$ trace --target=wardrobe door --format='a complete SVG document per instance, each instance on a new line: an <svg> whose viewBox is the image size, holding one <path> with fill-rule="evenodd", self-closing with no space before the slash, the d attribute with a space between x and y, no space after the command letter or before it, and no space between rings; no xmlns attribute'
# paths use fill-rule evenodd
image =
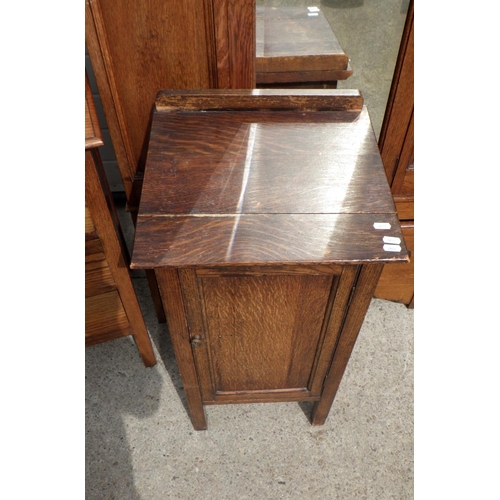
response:
<svg viewBox="0 0 500 500"><path fill-rule="evenodd" d="M414 304L414 31L413 0L410 3L390 94L379 141L379 149L403 231L407 246L412 255L409 263L401 265L386 265L375 292L375 297L403 303L412 308Z"/></svg>
<svg viewBox="0 0 500 500"><path fill-rule="evenodd" d="M177 2L160 0L130 2L126 0L86 0L86 43L116 155L127 198L133 217L140 193L151 113L157 92L166 89L252 88L255 84L255 0L185 0Z"/></svg>

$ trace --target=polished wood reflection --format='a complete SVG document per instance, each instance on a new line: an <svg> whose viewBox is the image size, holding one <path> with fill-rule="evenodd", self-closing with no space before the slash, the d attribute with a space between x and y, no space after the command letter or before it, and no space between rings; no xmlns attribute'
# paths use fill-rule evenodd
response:
<svg viewBox="0 0 500 500"><path fill-rule="evenodd" d="M138 236L134 249L132 268L140 268L193 266L200 265L236 265L293 263L312 264L317 262L336 263L381 261L386 262L407 261L407 253L396 215L382 214L247 214L240 216L235 215L219 216L139 216L137 227ZM384 252L383 237L387 235L401 239L401 252ZM374 230L374 222L389 222L391 230L384 231Z"/></svg>
<svg viewBox="0 0 500 500"><path fill-rule="evenodd" d="M167 119L162 115L157 115L154 121L146 175L149 194L142 204L142 213L173 214L281 213L382 213L394 211L392 200L387 196L388 188L377 147L371 139L371 127L368 112L364 109L358 114L323 112L319 118L313 113L295 113L251 112L235 115L231 112L215 114L208 120L198 114L178 114ZM365 192L368 185L370 190L370 196Z"/></svg>
<svg viewBox="0 0 500 500"><path fill-rule="evenodd" d="M256 73L292 71L346 70L348 63L348 56L343 50L333 32L326 18L320 10L311 12L307 7L281 6L277 7L265 6L256 6Z"/></svg>
<svg viewBox="0 0 500 500"><path fill-rule="evenodd" d="M407 254L367 110L360 102L360 93L334 90L324 91L296 91L291 97L282 91L264 90L258 92L246 91L166 91L159 94L153 120L132 266L136 268L201 265L338 262L407 261ZM401 239L401 251L393 252L384 250L383 235ZM388 222L393 230L380 231L373 228L374 222ZM273 109L273 101L282 106L290 101L296 109ZM196 110L197 103L202 103L213 111Z"/></svg>

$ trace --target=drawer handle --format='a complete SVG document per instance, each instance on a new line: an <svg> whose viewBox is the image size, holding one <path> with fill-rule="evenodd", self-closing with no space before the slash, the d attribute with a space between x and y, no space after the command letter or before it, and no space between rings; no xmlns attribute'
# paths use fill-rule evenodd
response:
<svg viewBox="0 0 500 500"><path fill-rule="evenodd" d="M192 346L197 347L201 346L201 336L199 335L195 335L191 341Z"/></svg>

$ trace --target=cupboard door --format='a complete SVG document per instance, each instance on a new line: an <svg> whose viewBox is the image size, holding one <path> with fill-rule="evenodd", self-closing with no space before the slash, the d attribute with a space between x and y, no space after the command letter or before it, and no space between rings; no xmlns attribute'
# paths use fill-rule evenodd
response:
<svg viewBox="0 0 500 500"><path fill-rule="evenodd" d="M342 268L336 268L334 272L323 274L298 273L294 274L223 274L219 276L190 269L181 269L179 275L196 369L204 404L223 403L308 400L315 401L320 397L324 378L333 354L341 322L340 308L345 307L355 273L354 268L346 270L342 279Z"/></svg>

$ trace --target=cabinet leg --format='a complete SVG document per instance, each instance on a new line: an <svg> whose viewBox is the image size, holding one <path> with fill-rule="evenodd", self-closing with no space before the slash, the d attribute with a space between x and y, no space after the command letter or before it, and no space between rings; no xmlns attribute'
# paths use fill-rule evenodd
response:
<svg viewBox="0 0 500 500"><path fill-rule="evenodd" d="M190 418L194 429L198 431L207 430L207 422L205 412L202 404L198 408L193 408L189 407L190 413Z"/></svg>
<svg viewBox="0 0 500 500"><path fill-rule="evenodd" d="M165 311L167 316L167 323L185 394L192 424L195 430L207 430L207 423L203 406L203 402L191 346L190 335L186 320L181 288L177 269L161 268L154 271Z"/></svg>
<svg viewBox="0 0 500 500"><path fill-rule="evenodd" d="M364 320L365 315L370 303L379 278L383 268L383 264L372 264L362 266L342 329L329 371L326 378L321 399L315 403L312 410L311 421L312 425L323 425L327 418L358 335Z"/></svg>

